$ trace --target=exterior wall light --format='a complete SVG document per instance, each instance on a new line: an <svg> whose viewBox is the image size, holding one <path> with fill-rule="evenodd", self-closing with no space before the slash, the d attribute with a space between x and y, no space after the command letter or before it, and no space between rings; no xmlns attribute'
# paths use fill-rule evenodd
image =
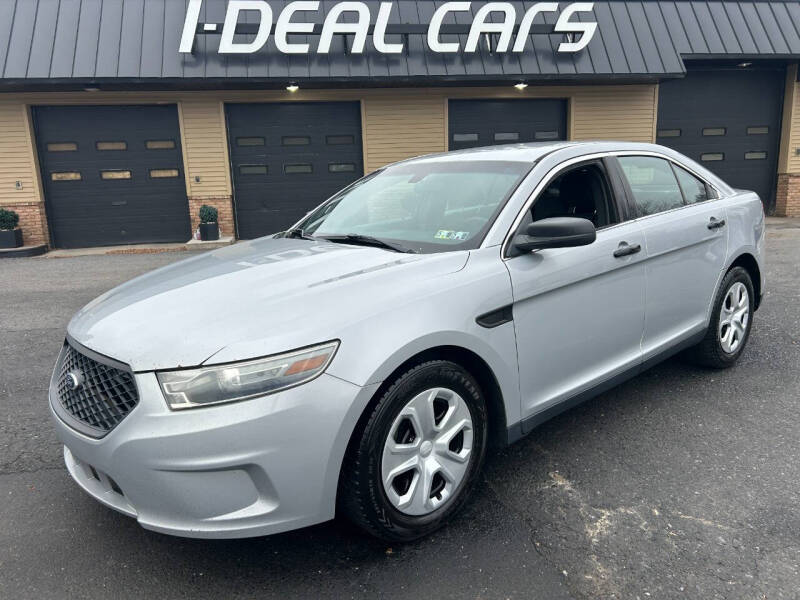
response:
<svg viewBox="0 0 800 600"><path fill-rule="evenodd" d="M292 83L287 86L286 85L286 90L292 93L296 92L299 88L299 86L294 83Z"/></svg>
<svg viewBox="0 0 800 600"><path fill-rule="evenodd" d="M523 82L518 82L520 83L516 83L514 86L517 90L521 91L528 87L528 84Z"/></svg>

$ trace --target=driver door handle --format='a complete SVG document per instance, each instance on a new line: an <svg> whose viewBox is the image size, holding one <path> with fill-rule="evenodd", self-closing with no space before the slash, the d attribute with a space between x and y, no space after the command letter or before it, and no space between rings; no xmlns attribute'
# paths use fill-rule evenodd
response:
<svg viewBox="0 0 800 600"><path fill-rule="evenodd" d="M641 251L641 247L640 244L634 244L630 245L623 241L620 244L618 248L614 251L613 256L617 258L635 254Z"/></svg>

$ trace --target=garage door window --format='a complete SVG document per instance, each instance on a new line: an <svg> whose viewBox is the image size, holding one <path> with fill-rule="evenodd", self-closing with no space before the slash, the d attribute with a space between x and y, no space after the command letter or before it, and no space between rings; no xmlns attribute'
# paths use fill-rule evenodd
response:
<svg viewBox="0 0 800 600"><path fill-rule="evenodd" d="M747 135L767 135L769 132L769 127L765 126L751 126L747 128Z"/></svg>
<svg viewBox="0 0 800 600"><path fill-rule="evenodd" d="M158 179L169 178L175 178L179 176L179 169L151 169L149 172L150 177Z"/></svg>
<svg viewBox="0 0 800 600"><path fill-rule="evenodd" d="M145 145L146 149L151 150L158 150L175 149L175 140L146 140Z"/></svg>
<svg viewBox="0 0 800 600"><path fill-rule="evenodd" d="M551 131L539 131L535 132L534 139L537 140L556 140L560 139L560 134L556 129Z"/></svg>
<svg viewBox="0 0 800 600"><path fill-rule="evenodd" d="M666 138L676 138L681 136L681 129L663 129L657 131L657 137Z"/></svg>
<svg viewBox="0 0 800 600"><path fill-rule="evenodd" d="M235 139L238 146L265 146L265 139L262 137L240 137Z"/></svg>
<svg viewBox="0 0 800 600"><path fill-rule="evenodd" d="M331 145L351 145L355 143L354 136L350 135L330 135L326 137L326 144Z"/></svg>
<svg viewBox="0 0 800 600"><path fill-rule="evenodd" d="M97 141L96 144L96 149L99 151L123 151L127 150L127 143L124 141Z"/></svg>
<svg viewBox="0 0 800 600"><path fill-rule="evenodd" d="M355 172L357 166L353 163L330 163L328 166L328 171L332 173L350 173Z"/></svg>
<svg viewBox="0 0 800 600"><path fill-rule="evenodd" d="M56 142L52 143L47 143L47 152L73 152L78 150L78 145L74 142Z"/></svg>
<svg viewBox="0 0 800 600"><path fill-rule="evenodd" d="M630 187L637 210L638 216L646 216L674 209L683 206L683 195L670 165L668 161L658 158L637 156L619 157L619 162Z"/></svg>
<svg viewBox="0 0 800 600"><path fill-rule="evenodd" d="M745 160L767 160L767 153L762 151L752 151L750 152L746 152L744 156Z"/></svg>
<svg viewBox="0 0 800 600"><path fill-rule="evenodd" d="M250 175L267 175L268 171L267 165L240 165L239 170L240 174L245 176Z"/></svg>
<svg viewBox="0 0 800 600"><path fill-rule="evenodd" d="M284 166L284 173L289 174L310 174L314 171L311 164L288 164Z"/></svg>
<svg viewBox="0 0 800 600"><path fill-rule="evenodd" d="M82 179L81 172L52 172L51 175L51 180L60 182L63 181L78 181Z"/></svg>
<svg viewBox="0 0 800 600"><path fill-rule="evenodd" d="M677 165L673 165L674 170L687 204L691 204L708 200L709 198L708 191L705 183L687 171Z"/></svg>
<svg viewBox="0 0 800 600"><path fill-rule="evenodd" d="M127 170L105 170L101 172L101 178L104 180L127 180L131 179L132 175L131 171Z"/></svg>
<svg viewBox="0 0 800 600"><path fill-rule="evenodd" d="M711 127L702 129L702 136L722 136L726 135L726 128L722 127Z"/></svg>
<svg viewBox="0 0 800 600"><path fill-rule="evenodd" d="M454 133L453 136L453 142L477 142L479 138L478 133Z"/></svg>
<svg viewBox="0 0 800 600"><path fill-rule="evenodd" d="M283 136L281 143L284 146L294 146L309 145L311 141L309 136Z"/></svg>
<svg viewBox="0 0 800 600"><path fill-rule="evenodd" d="M511 142L519 140L519 133L513 132L499 132L494 134L494 142Z"/></svg>

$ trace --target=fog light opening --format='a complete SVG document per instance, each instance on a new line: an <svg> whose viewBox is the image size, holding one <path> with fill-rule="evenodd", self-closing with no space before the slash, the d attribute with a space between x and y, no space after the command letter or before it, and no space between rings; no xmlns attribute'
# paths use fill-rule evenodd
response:
<svg viewBox="0 0 800 600"><path fill-rule="evenodd" d="M121 496L125 496L123 492L117 483L109 476L107 476L111 489L116 493Z"/></svg>

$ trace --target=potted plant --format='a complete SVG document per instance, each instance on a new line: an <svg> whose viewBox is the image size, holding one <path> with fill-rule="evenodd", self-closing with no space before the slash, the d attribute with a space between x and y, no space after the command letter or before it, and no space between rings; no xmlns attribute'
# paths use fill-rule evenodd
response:
<svg viewBox="0 0 800 600"><path fill-rule="evenodd" d="M200 223L199 227L200 233L200 239L204 241L211 241L219 239L218 216L218 212L215 207L207 205L202 205L199 210Z"/></svg>
<svg viewBox="0 0 800 600"><path fill-rule="evenodd" d="M0 248L14 248L21 247L23 244L22 230L18 228L19 217L16 212L0 208Z"/></svg>

